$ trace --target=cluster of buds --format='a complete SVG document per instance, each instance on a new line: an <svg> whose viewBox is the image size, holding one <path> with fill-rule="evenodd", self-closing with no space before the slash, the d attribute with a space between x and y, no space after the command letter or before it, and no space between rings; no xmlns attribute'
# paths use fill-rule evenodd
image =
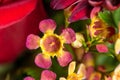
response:
<svg viewBox="0 0 120 80"><path fill-rule="evenodd" d="M33 34L28 35L26 43L26 47L29 49L41 49L42 52L38 53L36 56L34 61L37 66L46 70L41 71L41 75L40 80L57 80L55 79L64 80L119 80L120 78L120 66L119 61L120 61L119 57L120 53L120 47L119 49L120 43L120 37L119 37L112 43L108 40L117 34L119 36L120 32L119 30L119 33L112 32L116 30L114 29L116 28L112 27L98 16L98 12L99 12L104 9L106 9L110 11L115 10L120 6L120 4L116 2L118 1L116 0L114 4L113 1L115 0L70 0L72 1L66 0L61 0L55 1L57 0L51 0L51 7L58 10L59 9L64 9L65 14L65 18L69 24L70 23L80 20L88 19L88 17L91 21L89 25L88 23L85 27L86 27L86 32L88 33L75 32L74 29L70 28L66 27L68 28L63 29L61 34L58 34L54 32L56 28L56 23L54 20L50 19L46 19L40 22L39 27L40 31L44 34L41 38L37 35ZM66 76L61 76L58 78L56 73L50 69L52 66L52 59L50 58L56 58L57 62L59 63L60 67L67 67L68 69L68 75ZM34 78L29 76L24 78L24 80L34 80ZM65 45L69 45L69 46L73 52L72 54L68 49L67 50Z"/></svg>

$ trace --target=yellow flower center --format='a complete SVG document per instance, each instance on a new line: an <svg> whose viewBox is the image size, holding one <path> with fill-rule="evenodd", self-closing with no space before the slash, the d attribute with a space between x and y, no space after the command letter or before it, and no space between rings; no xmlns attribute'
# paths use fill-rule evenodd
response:
<svg viewBox="0 0 120 80"><path fill-rule="evenodd" d="M43 52L43 54L46 54L54 57L55 56L59 54L62 49L63 43L63 42L60 36L59 36L55 34L44 34L44 35L40 43L41 48Z"/></svg>
<svg viewBox="0 0 120 80"><path fill-rule="evenodd" d="M72 74L68 76L67 80L83 80L83 75L81 74L72 73Z"/></svg>

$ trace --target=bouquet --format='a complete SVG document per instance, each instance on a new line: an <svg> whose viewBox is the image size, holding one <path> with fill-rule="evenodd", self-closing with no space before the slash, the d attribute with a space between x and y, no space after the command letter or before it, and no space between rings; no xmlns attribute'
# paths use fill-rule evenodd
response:
<svg viewBox="0 0 120 80"><path fill-rule="evenodd" d="M49 0L51 1L45 0L44 2L47 13L48 11L49 18L47 19L42 20L39 24L38 29L40 30L40 34L39 35L33 34L29 34L26 40L26 46L29 50L25 53L28 55L29 54L30 56L25 64L28 64L22 68L18 69L20 70L16 70L18 74L16 74L18 78L13 78L19 80L19 79L30 80L120 80L120 1L116 0ZM22 61L24 60L23 58Z"/></svg>

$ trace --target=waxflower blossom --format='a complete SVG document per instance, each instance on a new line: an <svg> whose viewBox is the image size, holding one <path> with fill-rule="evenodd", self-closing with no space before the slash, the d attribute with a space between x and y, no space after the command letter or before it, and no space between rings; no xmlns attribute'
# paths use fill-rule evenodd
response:
<svg viewBox="0 0 120 80"><path fill-rule="evenodd" d="M70 63L68 69L68 75L67 79L63 77L60 78L60 80L82 80L86 79L85 73L86 75L86 70L85 65L81 63L79 68L76 74L75 71L74 73L76 66L76 62L74 61Z"/></svg>
<svg viewBox="0 0 120 80"><path fill-rule="evenodd" d="M120 64L119 64L114 71L113 75L112 80L120 80Z"/></svg>
<svg viewBox="0 0 120 80"><path fill-rule="evenodd" d="M92 18L92 21L89 27L90 36L93 38L93 37L97 37L102 39L106 39L104 38L108 37L109 33L110 35L109 26L99 18L95 16Z"/></svg>
<svg viewBox="0 0 120 80"><path fill-rule="evenodd" d="M56 27L56 24L54 20L50 19L46 19L42 21L41 21L39 25L39 27L40 31L44 33L44 35L41 39L39 36L32 34L31 34L27 37L26 46L27 48L32 49L36 49L40 47L42 51L42 53L38 54L35 58L35 64L39 67L48 69L52 64L51 57L55 57L56 56L58 61L60 65L60 66L64 67L65 66L70 62L71 62L72 58L72 55L67 51L63 50L64 46L63 45L64 43L69 44L70 44L74 41L76 40L75 32L70 28L68 28L64 29L60 35L55 34L54 31Z"/></svg>
<svg viewBox="0 0 120 80"><path fill-rule="evenodd" d="M52 8L57 10L62 9L70 9L66 12L69 12L66 14L69 14L68 21L73 22L75 21L89 18L91 15L91 18L94 14L95 13L99 12L101 8L105 8L109 10L113 10L117 9L120 5L119 1L117 0L70 0L72 1L66 0L51 0L51 6Z"/></svg>

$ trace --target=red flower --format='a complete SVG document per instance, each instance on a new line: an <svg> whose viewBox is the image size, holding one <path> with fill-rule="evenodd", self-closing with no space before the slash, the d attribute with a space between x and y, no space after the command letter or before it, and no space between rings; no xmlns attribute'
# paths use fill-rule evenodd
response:
<svg viewBox="0 0 120 80"><path fill-rule="evenodd" d="M100 8L102 7L106 8L110 10L114 10L120 6L120 1L116 0L51 0L51 6L52 8L57 10L62 9L68 8L69 6L69 11L67 11L71 13L69 13L70 15L68 21L72 22L83 19L89 18L90 15L91 17L98 12L99 12Z"/></svg>
<svg viewBox="0 0 120 80"><path fill-rule="evenodd" d="M26 36L32 32L32 33L36 33L40 30L38 28L39 22L39 21L45 18L46 16L45 12L43 8L43 5L41 0L0 0L0 63L9 62L10 62L16 59L25 48L25 46Z"/></svg>

